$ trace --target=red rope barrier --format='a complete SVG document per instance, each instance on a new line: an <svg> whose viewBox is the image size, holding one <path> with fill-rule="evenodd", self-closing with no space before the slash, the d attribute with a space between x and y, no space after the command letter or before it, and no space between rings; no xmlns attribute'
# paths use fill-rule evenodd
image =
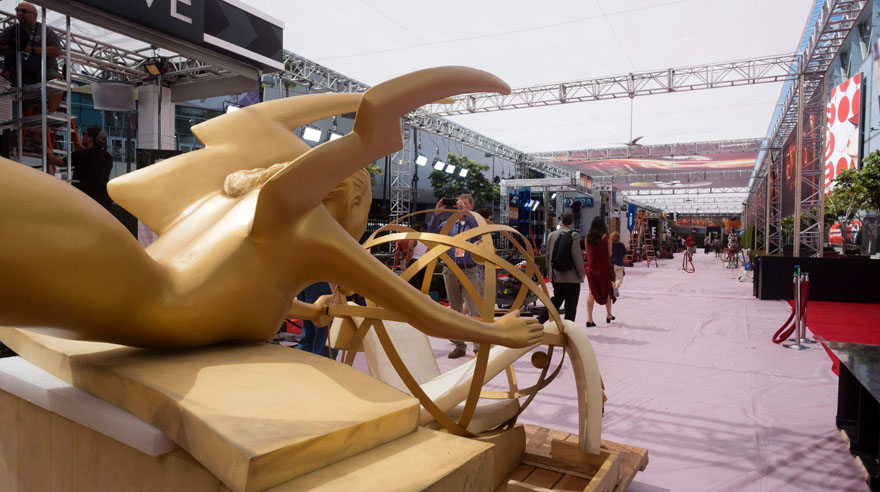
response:
<svg viewBox="0 0 880 492"><path fill-rule="evenodd" d="M772 339L774 343L778 344L788 339L796 328L796 324L792 322L795 316L795 308L793 305L791 314L784 324L777 330ZM807 305L809 297L809 280L804 282L804 287L801 292L801 318L805 318Z"/></svg>

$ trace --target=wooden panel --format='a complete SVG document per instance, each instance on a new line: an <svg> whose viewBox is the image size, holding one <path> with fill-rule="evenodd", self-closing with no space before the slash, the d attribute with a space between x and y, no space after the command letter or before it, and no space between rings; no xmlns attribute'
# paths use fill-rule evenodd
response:
<svg viewBox="0 0 880 492"><path fill-rule="evenodd" d="M562 478L562 473L540 468L538 468L525 479L525 483L538 486L540 487L551 488Z"/></svg>
<svg viewBox="0 0 880 492"><path fill-rule="evenodd" d="M520 481L524 481L528 476L531 473L535 470L535 466L521 465L517 466L517 467L514 471L508 478L514 480Z"/></svg>
<svg viewBox="0 0 880 492"><path fill-rule="evenodd" d="M79 424L53 414L51 420L51 446L50 453L51 459L50 466L51 492L66 492L75 490L76 451L75 447L74 428Z"/></svg>
<svg viewBox="0 0 880 492"><path fill-rule="evenodd" d="M27 429L27 433L22 432L22 438L19 443L19 470L20 486L22 490L31 491L41 491L50 490L51 484L51 474L46 471L51 469L51 422L52 414L41 408L20 400L20 405L29 407L26 409L20 406L19 415L22 430Z"/></svg>
<svg viewBox="0 0 880 492"><path fill-rule="evenodd" d="M0 491L19 491L18 469L19 463L19 398L4 391L0 390Z"/></svg>
<svg viewBox="0 0 880 492"><path fill-rule="evenodd" d="M524 429L520 424L513 428L494 435L478 438L479 441L490 443L494 445L490 452L493 456L494 468L494 477L492 488L496 489L506 482L508 478L521 463L523 454L525 447L525 433Z"/></svg>
<svg viewBox="0 0 880 492"><path fill-rule="evenodd" d="M590 480L585 478L570 475L567 475L554 487L553 491L568 492L583 492L589 484Z"/></svg>
<svg viewBox="0 0 880 492"><path fill-rule="evenodd" d="M229 492L228 488L184 451L180 449L157 457L152 457L81 425L49 412L11 394L0 391L0 486L0 491L19 491L84 492L124 490L150 492L185 492L198 491Z"/></svg>
<svg viewBox="0 0 880 492"><path fill-rule="evenodd" d="M323 357L266 343L225 344L188 350L161 352L109 344L59 339L22 330L0 327L3 342L36 366L158 427L233 490L249 492L268 488L408 434L417 428L419 401L355 369ZM49 490L47 485L33 490ZM305 394L316 398L301 398Z"/></svg>
<svg viewBox="0 0 880 492"><path fill-rule="evenodd" d="M272 488L265 492L298 492L306 490L313 492L371 492L385 490L414 490L436 492L488 491L492 489L492 445L434 430L420 428L417 432Z"/></svg>

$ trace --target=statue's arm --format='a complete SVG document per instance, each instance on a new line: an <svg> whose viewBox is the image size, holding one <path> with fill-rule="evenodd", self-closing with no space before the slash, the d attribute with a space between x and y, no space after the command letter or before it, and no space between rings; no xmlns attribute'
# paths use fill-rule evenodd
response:
<svg viewBox="0 0 880 492"><path fill-rule="evenodd" d="M492 323L483 322L463 315L437 303L386 268L349 236L337 239L325 233L327 258L332 258L325 266L327 273L326 278L331 278L371 300L430 336L492 343L513 347L525 347L541 341L543 328L534 318L519 318L518 311L510 313Z"/></svg>
<svg viewBox="0 0 880 492"><path fill-rule="evenodd" d="M464 67L436 67L407 74L376 85L364 94L358 106L353 131L343 137L317 146L294 160L291 165L268 181L261 190L251 231L252 236L267 236L273 234L277 225L285 223L291 212L306 210L318 205L327 193L340 182L362 167L402 148L403 144L400 121L404 115L421 106L455 94L479 92L494 92L509 93L510 87L492 74Z"/></svg>

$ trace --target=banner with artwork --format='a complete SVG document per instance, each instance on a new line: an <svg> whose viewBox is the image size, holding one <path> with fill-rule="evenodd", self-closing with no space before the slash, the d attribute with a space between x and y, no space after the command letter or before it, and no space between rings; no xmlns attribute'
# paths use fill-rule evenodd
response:
<svg viewBox="0 0 880 492"><path fill-rule="evenodd" d="M858 244L860 239L860 235L862 228L862 223L858 220L854 220L847 223L847 244ZM829 243L834 244L842 244L842 239L841 226L839 222L835 222L829 229Z"/></svg>
<svg viewBox="0 0 880 492"><path fill-rule="evenodd" d="M843 170L856 168L859 161L861 106L861 96L862 74L858 74L832 89L829 101L826 106L826 139L824 175L826 193L830 194L835 177Z"/></svg>
<svg viewBox="0 0 880 492"><path fill-rule="evenodd" d="M728 152L662 157L657 156L642 158L615 158L600 160L590 160L586 152L573 151L558 157L557 164L580 173L584 176L620 177L627 178L634 174L651 176L653 180L633 182L628 179L615 180L614 187L619 190L667 189L747 186L748 178L735 173L715 173L711 171L748 171L754 168L758 152ZM683 181L676 174L694 172L691 181ZM706 172L702 177L700 172Z"/></svg>

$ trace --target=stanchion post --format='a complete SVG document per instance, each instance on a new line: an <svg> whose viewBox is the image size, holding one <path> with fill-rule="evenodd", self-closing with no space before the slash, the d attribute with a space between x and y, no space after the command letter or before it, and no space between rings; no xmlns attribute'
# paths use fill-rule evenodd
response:
<svg viewBox="0 0 880 492"><path fill-rule="evenodd" d="M784 347L795 350L804 350L808 348L800 343L801 335L801 303L802 281L802 277L799 265L796 265L793 278L794 302L794 321L795 325L794 334L794 338L789 339L788 343L783 344Z"/></svg>
<svg viewBox="0 0 880 492"><path fill-rule="evenodd" d="M801 322L800 336L799 341L803 344L814 344L818 342L806 336L806 309L804 309L804 313L800 320ZM804 298L803 301L804 307L809 303L807 298L809 291L806 287L809 283L809 273L802 273L802 290Z"/></svg>

